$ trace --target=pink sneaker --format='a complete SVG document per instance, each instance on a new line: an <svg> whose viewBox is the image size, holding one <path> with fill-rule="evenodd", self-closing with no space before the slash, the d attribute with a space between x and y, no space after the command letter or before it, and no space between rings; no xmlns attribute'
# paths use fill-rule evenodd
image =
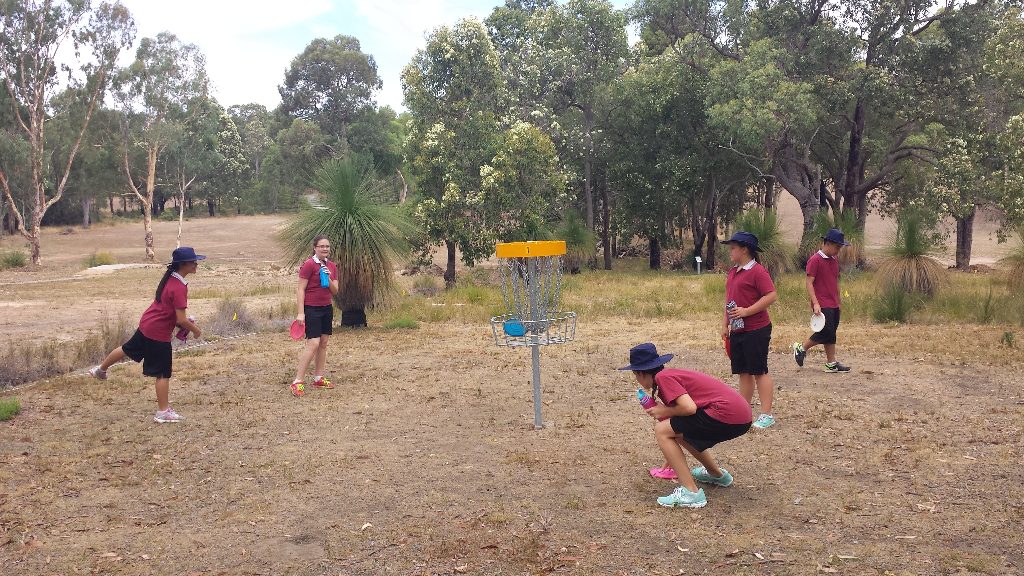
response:
<svg viewBox="0 0 1024 576"><path fill-rule="evenodd" d="M651 468L649 471L650 475L654 478L672 480L678 479L678 476L674 470L670 467L667 466L662 468L661 467Z"/></svg>
<svg viewBox="0 0 1024 576"><path fill-rule="evenodd" d="M88 374L93 377L100 380L107 380L107 372L101 369L99 365L89 369Z"/></svg>
<svg viewBox="0 0 1024 576"><path fill-rule="evenodd" d="M170 406L165 410L156 412L154 416L154 421L158 423L179 423L184 419L179 415Z"/></svg>

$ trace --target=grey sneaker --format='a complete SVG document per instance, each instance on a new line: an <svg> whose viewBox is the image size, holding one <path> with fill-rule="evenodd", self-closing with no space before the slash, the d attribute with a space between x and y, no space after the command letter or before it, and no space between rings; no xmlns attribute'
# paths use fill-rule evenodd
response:
<svg viewBox="0 0 1024 576"><path fill-rule="evenodd" d="M662 506L671 508L674 507L699 508L704 507L707 502L703 489L700 489L696 492L691 492L683 486L678 486L670 495L657 498L657 503Z"/></svg>
<svg viewBox="0 0 1024 576"><path fill-rule="evenodd" d="M710 474L704 466L692 468L691 473L694 479L698 482L725 487L730 486L733 482L733 477L726 469L721 468L722 475L717 477Z"/></svg>
<svg viewBox="0 0 1024 576"><path fill-rule="evenodd" d="M851 368L837 361L836 362L826 363L824 367L823 371L827 373L842 373L849 372Z"/></svg>
<svg viewBox="0 0 1024 576"><path fill-rule="evenodd" d="M794 343L792 346L793 351L795 360L798 366L803 367L806 355L806 351L801 343Z"/></svg>
<svg viewBox="0 0 1024 576"><path fill-rule="evenodd" d="M169 406L168 409L161 411L157 411L154 417L154 421L158 423L179 423L184 419L179 415Z"/></svg>
<svg viewBox="0 0 1024 576"><path fill-rule="evenodd" d="M101 369L99 365L98 365L88 370L88 374L93 377L100 380L107 380L107 372Z"/></svg>

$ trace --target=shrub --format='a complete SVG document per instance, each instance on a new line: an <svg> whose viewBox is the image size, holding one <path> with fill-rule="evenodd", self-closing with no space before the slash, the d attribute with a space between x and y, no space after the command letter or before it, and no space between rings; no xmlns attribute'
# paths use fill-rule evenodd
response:
<svg viewBox="0 0 1024 576"><path fill-rule="evenodd" d="M219 302L213 319L209 324L208 332L222 336L235 336L255 332L258 328L258 321L242 301L226 297ZM200 328L206 329L200 324Z"/></svg>
<svg viewBox="0 0 1024 576"><path fill-rule="evenodd" d="M419 322L412 318L407 316L400 316L389 321L384 324L385 329L419 329Z"/></svg>
<svg viewBox="0 0 1024 576"><path fill-rule="evenodd" d="M898 287L890 285L885 290L876 303L872 313L873 319L877 322L894 322L905 323L909 317L910 313L919 305L918 299Z"/></svg>
<svg viewBox="0 0 1024 576"><path fill-rule="evenodd" d="M5 270L15 268L25 267L27 264L27 257L24 252L18 251L10 251L12 252L7 252L0 255L0 270Z"/></svg>
<svg viewBox="0 0 1024 576"><path fill-rule="evenodd" d="M1018 240L1019 244L1015 250L1009 255L1001 260L1001 263L1009 267L1008 280L1008 287L1011 292L1016 295L1024 295L1024 224L1017 229Z"/></svg>
<svg viewBox="0 0 1024 576"><path fill-rule="evenodd" d="M110 265L117 264L117 260L115 256L108 252L95 252L85 259L85 264L87 268L97 267L103 265Z"/></svg>
<svg viewBox="0 0 1024 576"><path fill-rule="evenodd" d="M582 266L597 254L597 238L595 233L587 227L586 223L577 211L571 209L565 216L555 235L566 242L567 251L564 260L565 269L572 274L578 274Z"/></svg>
<svg viewBox="0 0 1024 576"><path fill-rule="evenodd" d="M900 290L921 294L930 298L936 294L943 282L945 271L942 265L930 256L935 244L934 237L927 228L924 219L915 213L909 212L904 214L898 219L896 231L887 250L887 255L880 263L878 267L879 278L884 288L893 287Z"/></svg>
<svg viewBox="0 0 1024 576"><path fill-rule="evenodd" d="M439 281L434 276L428 275L418 275L413 282L412 293L428 297L433 297L438 295L441 291L441 286Z"/></svg>
<svg viewBox="0 0 1024 576"><path fill-rule="evenodd" d="M0 398L0 421L6 421L11 419L19 413L20 413L21 407L19 399L15 398Z"/></svg>
<svg viewBox="0 0 1024 576"><path fill-rule="evenodd" d="M750 210L740 215L735 224L735 229L749 232L757 236L760 249L757 259L769 272L774 279L780 274L795 271L795 259L791 248L784 243L778 221L777 214L773 211L763 211Z"/></svg>

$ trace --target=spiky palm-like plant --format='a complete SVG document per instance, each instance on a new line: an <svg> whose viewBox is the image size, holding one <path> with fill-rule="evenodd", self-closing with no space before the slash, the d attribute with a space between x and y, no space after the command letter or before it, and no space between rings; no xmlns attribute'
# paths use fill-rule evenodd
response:
<svg viewBox="0 0 1024 576"><path fill-rule="evenodd" d="M886 257L881 260L878 269L878 276L883 289L891 287L908 292L918 293L930 298L934 296L944 281L945 270L941 263L931 256L935 246L935 242L927 226L925 219L913 212L908 212L899 216L895 233L888 248Z"/></svg>
<svg viewBox="0 0 1024 576"><path fill-rule="evenodd" d="M857 266L860 262L863 255L864 233L857 225L856 215L852 209L841 212L835 219L827 210L821 210L815 216L812 228L805 234L800 246L800 259L805 261L820 248L823 236L832 228L836 228L842 231L846 239L851 245L841 249L838 258L841 268L845 271Z"/></svg>
<svg viewBox="0 0 1024 576"><path fill-rule="evenodd" d="M288 259L294 263L300 263L311 256L312 239L322 234L330 239L333 258L338 267L340 292L334 298L335 305L343 311L342 324L346 326L365 325L365 309L384 303L394 288L394 268L411 252L410 241L419 231L407 215L396 207L382 203L377 199L385 197L384 184L367 171L358 169L349 160L331 160L322 165L313 178L312 187L322 194L322 205L305 209L294 217L280 233Z"/></svg>
<svg viewBox="0 0 1024 576"><path fill-rule="evenodd" d="M557 238L565 240L567 247L567 252L565 258L565 267L571 274L577 274L585 262L590 260L597 254L597 235L587 227L585 222L578 212L570 209L565 215L556 233Z"/></svg>
<svg viewBox="0 0 1024 576"><path fill-rule="evenodd" d="M757 236L760 252L757 256L757 260L766 268L773 278L780 274L790 272L795 269L794 257L791 248L785 244L781 232L777 215L774 211L767 211L749 210L738 217L734 225L735 229L749 232Z"/></svg>
<svg viewBox="0 0 1024 576"><path fill-rule="evenodd" d="M1009 267L1008 280L1008 286L1010 291L1015 294L1024 294L1024 225L1020 225L1017 230L1018 240L1018 246L1007 256L1001 259L1001 263Z"/></svg>

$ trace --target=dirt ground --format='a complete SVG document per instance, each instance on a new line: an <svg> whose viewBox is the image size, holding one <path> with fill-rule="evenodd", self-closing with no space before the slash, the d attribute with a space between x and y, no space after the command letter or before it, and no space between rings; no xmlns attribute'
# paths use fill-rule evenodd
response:
<svg viewBox="0 0 1024 576"><path fill-rule="evenodd" d="M496 349L486 327L443 323L411 331L366 330L340 333L329 356L339 388L294 399L284 389L298 345L281 333L220 342L177 359L171 399L187 421L179 426L154 426L152 388L134 365L117 366L106 384L71 375L19 393L26 410L0 430L0 559L7 574L815 574L1024 574L1024 475L1021 471L1024 398L1017 371L861 356L847 358L856 372L829 376L774 353L779 425L719 446L715 451L738 480L730 489L707 489L710 505L698 511L660 509L653 501L674 485L647 477L646 467L661 464L648 420L632 398L629 377L615 371L630 344L648 338L681 355L674 363L726 377L721 351L681 345L679 334L698 329L683 322L588 322L581 323L578 342L543 350L545 430L533 431L527 353Z"/></svg>
<svg viewBox="0 0 1024 576"><path fill-rule="evenodd" d="M545 430L533 431L528 352L495 348L487 324L455 322L423 323L419 329L340 331L332 342L329 363L338 388L293 399L285 390L299 346L281 332L221 341L177 354L170 399L187 421L174 427L153 424L154 390L137 365L117 366L106 383L71 374L13 392L24 411L0 428L0 574L7 575L124 574L362 575L393 574L570 574L909 575L1024 574L1024 396L1020 358L970 356L968 339L994 340L997 328L965 328L947 349L930 350L922 337L950 326L851 326L859 343L841 356L855 371L842 376L818 372L819 355L800 370L782 350L802 329L780 325L771 360L777 386L777 425L721 445L714 452L738 480L732 488L706 488L710 504L700 511L661 509L653 501L675 485L648 477L646 468L662 464L650 424L632 396L635 385L615 368L624 364L629 346L648 339L679 356L671 365L702 370L732 382L713 328L693 320L582 317L575 343L543 349ZM0 273L3 338L36 338L55 330L69 338L103 314L123 312L133 319L144 309L159 269L129 269L64 281L81 271L81 255L125 245L124 263L135 261L121 226L106 236L54 237L50 262L61 262L68 276L52 270ZM224 295L241 295L248 305L268 305L290 297L291 271L275 269L276 247L262 235L281 220L262 218L200 221L207 241L193 243L216 258L197 277L190 308L212 307Z"/></svg>

